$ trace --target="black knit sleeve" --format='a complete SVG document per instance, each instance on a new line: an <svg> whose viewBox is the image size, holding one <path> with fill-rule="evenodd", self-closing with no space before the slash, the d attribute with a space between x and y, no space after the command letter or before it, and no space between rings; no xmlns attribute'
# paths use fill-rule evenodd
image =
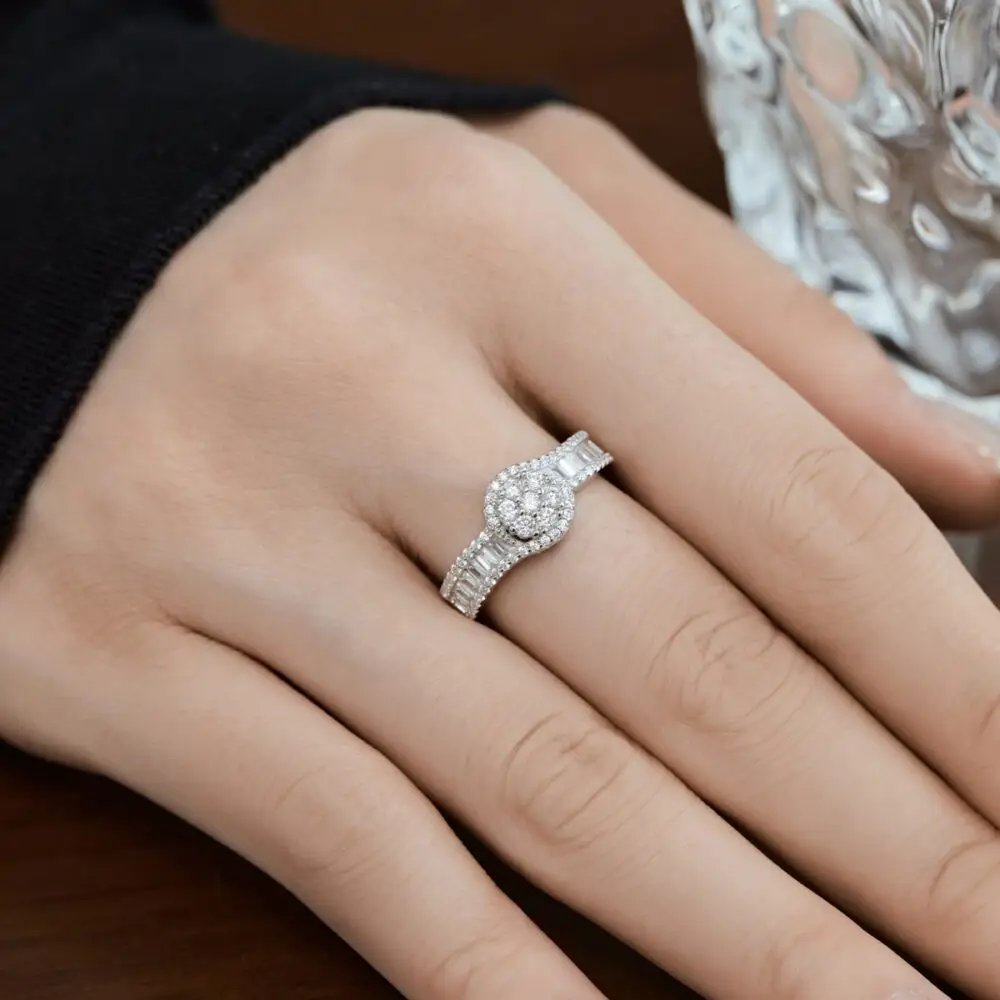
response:
<svg viewBox="0 0 1000 1000"><path fill-rule="evenodd" d="M478 84L352 61L299 53L232 35L216 25L202 0L6 0L0 7L0 555L28 490L113 341L172 255L278 158L327 121L366 105L390 105L453 111L516 110L554 97L548 90Z"/></svg>

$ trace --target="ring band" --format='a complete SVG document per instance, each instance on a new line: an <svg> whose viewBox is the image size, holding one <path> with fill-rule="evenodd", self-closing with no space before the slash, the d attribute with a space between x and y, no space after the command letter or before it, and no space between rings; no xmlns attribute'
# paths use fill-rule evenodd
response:
<svg viewBox="0 0 1000 1000"><path fill-rule="evenodd" d="M509 467L501 472L488 487L484 502L485 529L454 562L440 589L442 597L464 615L474 620L489 595L505 574L523 559L547 550L560 542L571 526L575 513L575 491L614 460L583 432L578 432L544 456Z"/></svg>

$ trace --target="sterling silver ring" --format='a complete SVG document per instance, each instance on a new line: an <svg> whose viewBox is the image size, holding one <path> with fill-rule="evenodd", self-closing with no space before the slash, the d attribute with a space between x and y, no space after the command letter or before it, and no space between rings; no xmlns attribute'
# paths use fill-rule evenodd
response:
<svg viewBox="0 0 1000 1000"><path fill-rule="evenodd" d="M487 488L484 504L485 529L454 562L440 589L442 597L464 615L474 619L489 595L505 574L523 559L551 548L564 538L573 521L575 513L575 491L612 462L613 458L581 431L544 456L509 467L501 472Z"/></svg>

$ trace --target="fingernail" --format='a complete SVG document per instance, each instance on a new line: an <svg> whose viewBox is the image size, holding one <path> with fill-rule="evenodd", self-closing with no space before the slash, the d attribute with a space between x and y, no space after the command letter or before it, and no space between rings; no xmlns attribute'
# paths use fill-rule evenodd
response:
<svg viewBox="0 0 1000 1000"><path fill-rule="evenodd" d="M1000 471L1000 428L976 416L953 403L937 400L926 400L918 398L918 402L938 425L944 424L954 433L958 442L975 452L982 461L992 466L995 470ZM909 1000L905 996L900 1000Z"/></svg>

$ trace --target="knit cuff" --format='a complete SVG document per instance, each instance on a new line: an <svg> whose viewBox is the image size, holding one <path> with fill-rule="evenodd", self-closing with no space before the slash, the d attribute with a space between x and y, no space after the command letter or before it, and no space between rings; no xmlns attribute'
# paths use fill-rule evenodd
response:
<svg viewBox="0 0 1000 1000"><path fill-rule="evenodd" d="M26 494L114 340L172 255L271 165L320 126L352 110L377 105L464 112L514 111L556 98L552 90L479 84L291 51L232 35L190 14L197 5L185 0L173 14L164 0L74 0L73 6L60 0L29 16L0 49L0 354L0 553Z"/></svg>

